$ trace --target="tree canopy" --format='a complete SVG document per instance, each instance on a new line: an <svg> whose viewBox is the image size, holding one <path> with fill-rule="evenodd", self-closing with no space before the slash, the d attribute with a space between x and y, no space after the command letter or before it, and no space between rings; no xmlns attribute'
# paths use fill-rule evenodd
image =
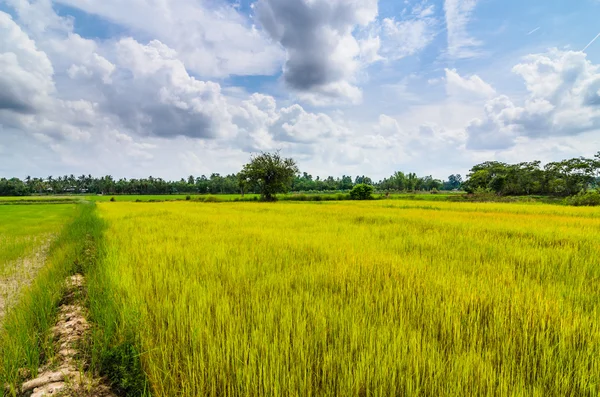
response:
<svg viewBox="0 0 600 397"><path fill-rule="evenodd" d="M244 166L240 174L240 180L257 187L263 201L275 201L277 193L285 193L290 189L295 176L300 172L294 159L290 158L283 158L278 151L273 153L264 153L252 157L250 162Z"/></svg>
<svg viewBox="0 0 600 397"><path fill-rule="evenodd" d="M501 195L530 195L534 194L562 196L570 196L598 185L600 174L600 151L594 158L590 159L582 157L569 159L557 162L551 162L542 167L540 161L526 162L515 164L510 164L494 161L484 162L473 167L463 187L467 192L488 191Z"/></svg>

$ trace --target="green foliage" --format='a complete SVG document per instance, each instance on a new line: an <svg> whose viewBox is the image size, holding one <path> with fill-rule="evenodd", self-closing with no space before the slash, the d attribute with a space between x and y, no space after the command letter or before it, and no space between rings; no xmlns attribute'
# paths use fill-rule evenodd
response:
<svg viewBox="0 0 600 397"><path fill-rule="evenodd" d="M526 162L515 164L508 164L494 161L486 162L477 165L472 168L467 180L462 187L469 193L473 193L478 189L490 189L499 195L532 195L541 194L561 196L568 196L594 186L597 182L597 178L600 173L600 156L598 155L593 159L588 159L581 157L550 163L541 168L540 161Z"/></svg>
<svg viewBox="0 0 600 397"><path fill-rule="evenodd" d="M26 184L17 178L5 179L7 178L0 178L0 196L24 196L30 194L29 190Z"/></svg>
<svg viewBox="0 0 600 397"><path fill-rule="evenodd" d="M566 204L574 206L600 206L600 193L597 191L593 191L583 192L583 191L578 194L570 197L566 199Z"/></svg>
<svg viewBox="0 0 600 397"><path fill-rule="evenodd" d="M373 186L365 184L358 184L353 187L353 188L350 193L350 198L353 200L368 200L373 199L372 192L373 194Z"/></svg>
<svg viewBox="0 0 600 397"><path fill-rule="evenodd" d="M260 194L263 201L275 201L277 193L286 193L290 188L294 177L299 171L295 161L291 158L282 158L278 151L273 153L263 153L260 155L252 157L250 163L246 164L241 172L242 178L246 180L249 185L256 186Z"/></svg>
<svg viewBox="0 0 600 397"><path fill-rule="evenodd" d="M111 197L110 202L115 202L115 200L116 202L115 197Z"/></svg>
<svg viewBox="0 0 600 397"><path fill-rule="evenodd" d="M124 342L116 346L108 349L102 355L102 371L107 374L113 390L120 395L129 396L142 396L147 394L147 380L140 363L139 353L132 342Z"/></svg>

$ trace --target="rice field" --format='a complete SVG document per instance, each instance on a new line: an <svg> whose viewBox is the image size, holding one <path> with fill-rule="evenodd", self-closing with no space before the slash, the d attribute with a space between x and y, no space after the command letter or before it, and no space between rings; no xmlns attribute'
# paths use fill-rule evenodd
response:
<svg viewBox="0 0 600 397"><path fill-rule="evenodd" d="M106 224L101 261L90 271L88 288L91 320L97 325L92 349L96 367L102 368L131 395L144 392L136 386L145 385L154 396L457 396L478 395L511 396L596 396L600 391L600 210L536 204L485 204L380 200L371 202L281 203L98 203L99 214ZM141 366L127 361L133 356Z"/></svg>
<svg viewBox="0 0 600 397"><path fill-rule="evenodd" d="M51 244L69 220L73 218L75 205L40 205L35 207L11 205L12 206L0 206L0 327L2 326L6 313L18 302L24 288L33 282L39 271L44 266L47 252Z"/></svg>
<svg viewBox="0 0 600 397"><path fill-rule="evenodd" d="M0 206L0 277L9 273L9 264L17 259L29 256L41 246L45 245L57 235L65 224L74 214L75 205L42 205L28 206L12 205L10 206Z"/></svg>

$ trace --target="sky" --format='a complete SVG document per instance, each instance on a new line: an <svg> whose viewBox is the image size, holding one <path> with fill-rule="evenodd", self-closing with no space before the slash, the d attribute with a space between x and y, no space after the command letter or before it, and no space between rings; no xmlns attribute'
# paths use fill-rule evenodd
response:
<svg viewBox="0 0 600 397"><path fill-rule="evenodd" d="M253 154L276 150L297 160L300 169L315 176L368 175L377 181L399 170L444 179L453 173L467 174L471 166L490 159L512 163L539 160L543 163L581 156L593 156L600 148L600 0L127 0L0 0L0 177L87 174L134 178L150 176L175 179L192 175L237 173Z"/></svg>

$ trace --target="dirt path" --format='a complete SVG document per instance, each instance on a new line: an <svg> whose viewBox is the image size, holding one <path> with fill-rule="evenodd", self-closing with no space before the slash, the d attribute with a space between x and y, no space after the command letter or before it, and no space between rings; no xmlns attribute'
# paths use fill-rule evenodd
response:
<svg viewBox="0 0 600 397"><path fill-rule="evenodd" d="M9 308L17 302L21 289L26 286L31 284L40 269L45 265L47 254L52 238L47 238L32 255L14 261L6 265L3 273L9 274L5 276L0 276L0 326L2 325L3 319Z"/></svg>
<svg viewBox="0 0 600 397"><path fill-rule="evenodd" d="M87 366L79 352L82 340L90 329L85 317L85 311L81 304L81 298L83 293L84 277L80 275L75 275L67 279L67 294L60 309L59 321L52 330L54 337L57 354L50 364L40 369L38 377L24 383L21 389L23 395L33 397L52 396L91 397L115 397L103 379L93 377L83 371Z"/></svg>

